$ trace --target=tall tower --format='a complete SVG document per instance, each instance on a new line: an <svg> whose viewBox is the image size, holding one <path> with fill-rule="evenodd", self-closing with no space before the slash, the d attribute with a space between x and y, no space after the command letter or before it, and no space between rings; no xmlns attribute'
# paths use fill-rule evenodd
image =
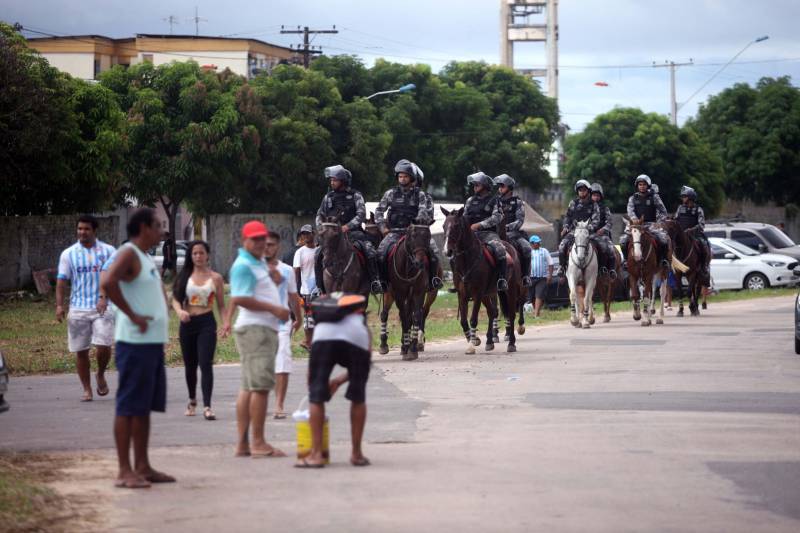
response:
<svg viewBox="0 0 800 533"><path fill-rule="evenodd" d="M513 68L514 64L514 42L544 42L546 47L546 69L531 69L519 70L520 73L536 77L547 77L547 95L553 98L558 99L558 25L557 20L558 0L500 0L500 41L501 64Z"/></svg>

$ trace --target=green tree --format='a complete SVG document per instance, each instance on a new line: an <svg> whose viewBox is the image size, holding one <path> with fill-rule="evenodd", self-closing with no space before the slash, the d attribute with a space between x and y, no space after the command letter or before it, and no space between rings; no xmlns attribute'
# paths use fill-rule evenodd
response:
<svg viewBox="0 0 800 533"><path fill-rule="evenodd" d="M723 163L725 178L725 190L730 197L738 199L748 198L757 202L773 200L779 204L800 203L800 89L791 85L790 77L762 78L753 88L747 84L737 84L708 99L701 107L696 118L689 123L712 147Z"/></svg>
<svg viewBox="0 0 800 533"><path fill-rule="evenodd" d="M583 131L568 138L566 168L568 195L573 195L573 183L580 178L601 182L607 199L614 211L624 212L628 197L634 192L633 183L636 176L646 173L659 187L661 196L669 210L677 207L680 187L685 184L694 187L698 192L700 202L710 216L719 211L723 200L721 163L709 146L690 128L681 130L671 125L665 117L654 113L647 114L635 108L620 108L598 116Z"/></svg>

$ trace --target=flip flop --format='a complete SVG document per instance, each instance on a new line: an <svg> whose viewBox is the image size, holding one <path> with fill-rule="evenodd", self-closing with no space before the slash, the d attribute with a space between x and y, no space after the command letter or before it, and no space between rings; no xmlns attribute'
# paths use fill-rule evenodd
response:
<svg viewBox="0 0 800 533"><path fill-rule="evenodd" d="M362 467L371 465L371 462L365 457L364 456L361 460L357 461L350 461L352 466L357 467Z"/></svg>
<svg viewBox="0 0 800 533"><path fill-rule="evenodd" d="M80 401L83 402L91 402L93 399L91 395L91 393L84 393Z"/></svg>
<svg viewBox="0 0 800 533"><path fill-rule="evenodd" d="M98 386L96 390L97 394L102 397L108 395L109 393L109 388L107 384L105 386L101 388L98 384Z"/></svg>
<svg viewBox="0 0 800 533"><path fill-rule="evenodd" d="M276 448L273 448L268 452L251 451L251 456L254 458L265 458L269 457L276 458L287 457L287 455L282 451Z"/></svg>
<svg viewBox="0 0 800 533"><path fill-rule="evenodd" d="M147 475L143 476L146 481L150 483L173 483L177 481L174 477L162 472L154 471Z"/></svg>
<svg viewBox="0 0 800 533"><path fill-rule="evenodd" d="M205 420L211 421L216 420L216 417L210 407L206 407L203 412L203 416Z"/></svg>
<svg viewBox="0 0 800 533"><path fill-rule="evenodd" d="M294 468L300 468L317 469L324 468L325 464L324 463L318 464L310 463L304 458L298 462L294 464Z"/></svg>
<svg viewBox="0 0 800 533"><path fill-rule="evenodd" d="M286 413L281 411L282 412L276 412L274 415L274 419L279 420L285 419L287 418L287 414Z"/></svg>
<svg viewBox="0 0 800 533"><path fill-rule="evenodd" d="M144 488L151 488L151 483L144 479L140 478L134 479L119 479L115 480L114 486L117 488L137 489Z"/></svg>

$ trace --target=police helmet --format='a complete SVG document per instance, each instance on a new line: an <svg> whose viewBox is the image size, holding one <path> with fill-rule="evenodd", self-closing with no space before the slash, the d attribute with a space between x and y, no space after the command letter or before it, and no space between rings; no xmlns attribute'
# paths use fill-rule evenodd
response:
<svg viewBox="0 0 800 533"><path fill-rule="evenodd" d="M468 185L479 184L483 186L488 190L492 190L493 182L492 178L483 172L479 171L479 172L472 174L467 177L467 181Z"/></svg>
<svg viewBox="0 0 800 533"><path fill-rule="evenodd" d="M341 165L336 165L325 168L324 174L326 179L335 179L344 182L345 186L349 187L351 183L352 177L351 172Z"/></svg>
<svg viewBox="0 0 800 533"><path fill-rule="evenodd" d="M634 187L637 187L640 181L644 181L648 186L648 188L651 187L652 183L650 177L645 174L641 174L635 179L634 183Z"/></svg>
<svg viewBox="0 0 800 533"><path fill-rule="evenodd" d="M406 159L400 159L396 164L394 168L395 178L401 172L406 174L410 176L414 181L416 178L414 171L414 164Z"/></svg>
<svg viewBox="0 0 800 533"><path fill-rule="evenodd" d="M604 197L604 194L603 189L600 183L596 182L591 184L591 188L590 190L592 194L597 193L601 195L601 197Z"/></svg>
<svg viewBox="0 0 800 533"><path fill-rule="evenodd" d="M660 190L658 185L654 183L650 186L651 191L655 194L659 194Z"/></svg>
<svg viewBox="0 0 800 533"><path fill-rule="evenodd" d="M574 189L577 194L578 190L582 187L584 187L588 190L591 191L591 186L590 184L587 180L583 179L579 179L575 184Z"/></svg>
<svg viewBox="0 0 800 533"><path fill-rule="evenodd" d="M424 179L424 174L422 170L416 163L412 163L413 174L415 181L419 187L423 187L422 186Z"/></svg>
<svg viewBox="0 0 800 533"><path fill-rule="evenodd" d="M496 185L505 185L512 189L515 187L515 180L507 174L503 174L496 176L493 180Z"/></svg>
<svg viewBox="0 0 800 533"><path fill-rule="evenodd" d="M680 195L681 197L685 196L694 201L698 200L697 199L697 195L696 191L692 188L688 186L682 186L680 191Z"/></svg>

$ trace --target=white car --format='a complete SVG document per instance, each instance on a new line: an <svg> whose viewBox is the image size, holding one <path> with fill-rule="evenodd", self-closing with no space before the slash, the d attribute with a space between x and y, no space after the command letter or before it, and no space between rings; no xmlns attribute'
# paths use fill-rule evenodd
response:
<svg viewBox="0 0 800 533"><path fill-rule="evenodd" d="M760 253L734 240L715 238L709 238L712 251L712 258L710 264L711 275L716 289L743 289L757 290L773 286L784 286L797 284L800 278L792 272L798 263L793 257L770 253Z"/></svg>
<svg viewBox="0 0 800 533"><path fill-rule="evenodd" d="M158 245L148 251L157 267L160 271L163 265L163 249L164 241L160 241ZM183 266L185 262L186 252L186 243L181 241L181 242L176 243L177 261L177 270L179 271Z"/></svg>

